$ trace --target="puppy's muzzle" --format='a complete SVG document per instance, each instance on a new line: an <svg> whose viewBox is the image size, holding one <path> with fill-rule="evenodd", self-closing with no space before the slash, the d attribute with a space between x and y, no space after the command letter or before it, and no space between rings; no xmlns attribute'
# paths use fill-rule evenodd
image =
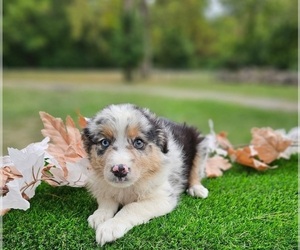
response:
<svg viewBox="0 0 300 250"><path fill-rule="evenodd" d="M117 164L119 165L114 165L111 169L111 171L116 177L121 178L126 177L129 172L129 168L124 164Z"/></svg>

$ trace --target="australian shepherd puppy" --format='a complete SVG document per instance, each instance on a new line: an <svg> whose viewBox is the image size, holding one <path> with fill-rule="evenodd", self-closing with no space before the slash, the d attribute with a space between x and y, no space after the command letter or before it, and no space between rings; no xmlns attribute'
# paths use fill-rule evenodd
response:
<svg viewBox="0 0 300 250"><path fill-rule="evenodd" d="M89 225L96 230L96 241L101 245L115 240L121 237L132 228L137 225L148 222L152 218L164 215L170 212L176 207L181 193L186 190L192 196L206 198L209 191L199 182L204 175L204 170L206 154L205 140L195 128L186 125L177 124L170 121L156 116L148 110L129 104L120 105L112 105L105 108L88 121L88 125L83 131L82 136L85 149L88 154L92 170L89 182L89 189L98 202L98 208L88 219Z"/></svg>

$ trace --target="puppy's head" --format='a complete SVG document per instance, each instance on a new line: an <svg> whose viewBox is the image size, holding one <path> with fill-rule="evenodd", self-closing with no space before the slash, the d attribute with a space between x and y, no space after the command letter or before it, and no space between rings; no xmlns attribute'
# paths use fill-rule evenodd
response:
<svg viewBox="0 0 300 250"><path fill-rule="evenodd" d="M148 179L158 174L161 170L161 162L164 154L168 153L166 132L154 114L150 113L147 109L141 109L135 106L128 104L122 104L120 105L112 105L105 108L101 111L93 118L88 121L88 125L83 131L82 137L85 149L88 153L92 168L96 171L96 174L113 186L118 187L128 187L140 180Z"/></svg>

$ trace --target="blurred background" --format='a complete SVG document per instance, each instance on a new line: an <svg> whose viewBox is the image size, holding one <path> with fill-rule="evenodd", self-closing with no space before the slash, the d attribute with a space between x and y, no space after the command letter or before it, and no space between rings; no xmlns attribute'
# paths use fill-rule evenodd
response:
<svg viewBox="0 0 300 250"><path fill-rule="evenodd" d="M187 121L207 132L207 119L211 118L215 120L218 128L226 130L233 134L233 140L242 144L248 137L248 129L254 126L280 126L288 129L297 124L298 42L298 0L292 0L160 0L10 0L3 2L3 132L3 141L4 149L8 146L22 147L31 142L41 138L39 130L41 126L38 116L38 111L43 110L57 116L63 117L68 114L76 116L74 109L80 109L83 115L91 116L100 108L110 103L123 102L131 102L151 108L160 115L164 115L179 122ZM241 128L245 130L244 134L240 132Z"/></svg>
<svg viewBox="0 0 300 250"><path fill-rule="evenodd" d="M149 0L63 0L11 0L3 2L3 62L5 67L64 68L89 68L108 69L123 68L130 75L131 70L139 68L144 75L148 75L151 68L168 69L211 69L228 68L233 69L249 67L263 67L290 70L297 70L298 24L297 19L298 15L297 0L241 0L165 0L161 1Z"/></svg>

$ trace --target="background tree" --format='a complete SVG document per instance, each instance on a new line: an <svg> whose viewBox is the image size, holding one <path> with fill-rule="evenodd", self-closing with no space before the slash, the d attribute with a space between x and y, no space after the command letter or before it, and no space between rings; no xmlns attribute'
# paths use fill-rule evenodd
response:
<svg viewBox="0 0 300 250"><path fill-rule="evenodd" d="M176 0L153 1L149 0L107 0L103 1L91 0L11 0L3 2L3 67L83 68L122 68L127 80L132 79L134 70L140 67L145 76L150 65L163 68L234 68L260 66L296 70L298 63L298 17L297 0L242 0L217 0L223 5L223 10L220 15L207 17L205 13L211 1L188 0L184 1Z"/></svg>
<svg viewBox="0 0 300 250"><path fill-rule="evenodd" d="M141 62L143 55L143 38L142 31L141 22L139 14L137 10L136 1L132 0L125 0L123 5L123 9L120 15L120 24L119 28L115 31L115 37L114 46L115 44L114 55L116 60L118 64L122 68L124 73L125 81L128 82L132 81L134 69L138 67Z"/></svg>
<svg viewBox="0 0 300 250"><path fill-rule="evenodd" d="M152 50L151 46L152 40L151 33L150 2L149 0L141 0L140 3L140 7L141 19L143 31L143 57L140 68L141 68L141 74L143 78L148 78L151 72L152 62Z"/></svg>
<svg viewBox="0 0 300 250"><path fill-rule="evenodd" d="M230 35L235 36L235 41L231 41L231 51L223 62L226 65L233 67L258 66L271 66L284 69L291 68L296 68L297 60L298 21L297 20L297 0L286 1L284 0L264 0L260 1L252 0L245 0L241 1L235 0L221 0L227 11L227 15L220 19L232 18L234 24L231 28Z"/></svg>
<svg viewBox="0 0 300 250"><path fill-rule="evenodd" d="M116 67L116 63L112 53L115 48L113 42L115 30L119 28L122 2L121 0L103 1L72 0L66 9L66 14L71 30L70 34L73 41L75 41L88 49L86 54L84 49L82 52L82 57L86 59L89 63L87 64L95 64L95 67Z"/></svg>
<svg viewBox="0 0 300 250"><path fill-rule="evenodd" d="M170 68L185 68L196 67L200 65L204 65L206 61L213 52L210 41L213 37L213 33L207 21L204 16L204 10L207 5L207 1L189 0L183 2L179 0L175 0L171 1L157 1L153 7L153 29L152 29L154 53L154 62L160 66Z"/></svg>

